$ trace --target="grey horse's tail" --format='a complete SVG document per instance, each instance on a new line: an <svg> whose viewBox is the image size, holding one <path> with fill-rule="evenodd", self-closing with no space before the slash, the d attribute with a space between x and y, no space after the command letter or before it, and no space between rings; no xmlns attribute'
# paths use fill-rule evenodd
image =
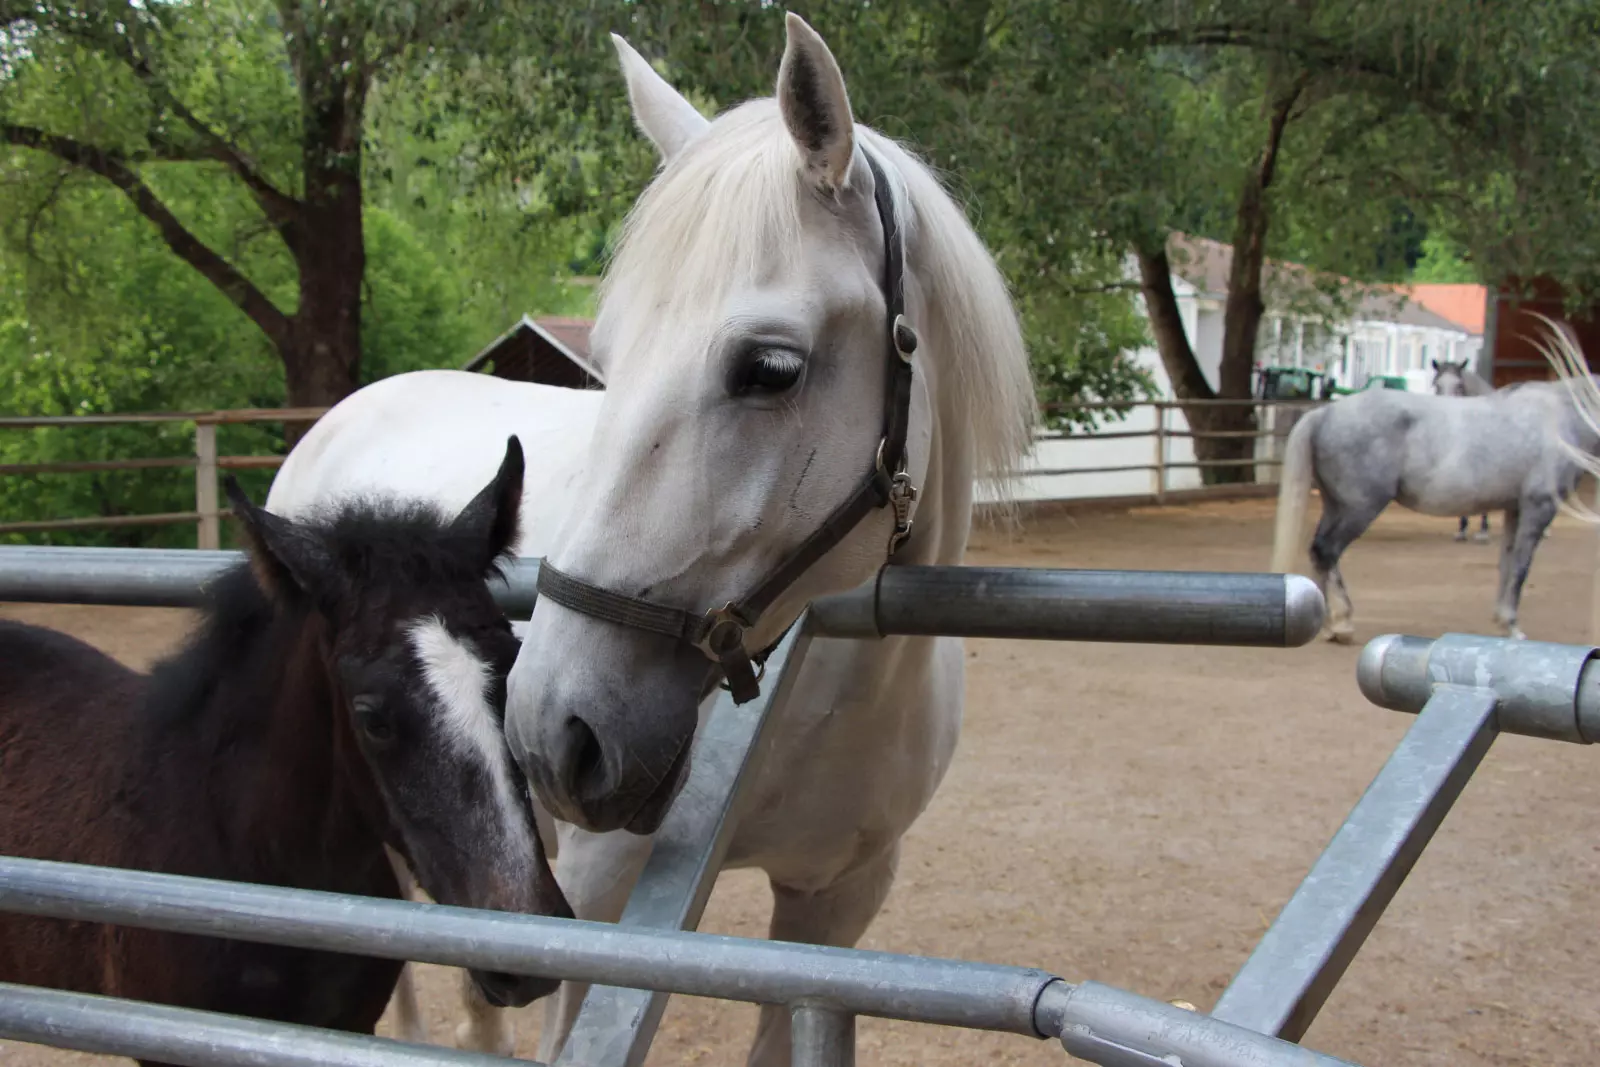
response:
<svg viewBox="0 0 1600 1067"><path fill-rule="evenodd" d="M1314 426L1326 408L1318 408L1307 413L1299 419L1289 434L1280 472L1280 486L1271 570L1276 573L1289 573L1294 569L1298 555L1303 547L1306 510L1313 478L1311 438Z"/></svg>

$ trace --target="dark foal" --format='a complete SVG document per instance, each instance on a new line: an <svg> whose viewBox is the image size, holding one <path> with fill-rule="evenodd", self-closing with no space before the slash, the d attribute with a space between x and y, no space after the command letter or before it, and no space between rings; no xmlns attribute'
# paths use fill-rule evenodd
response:
<svg viewBox="0 0 1600 1067"><path fill-rule="evenodd" d="M200 626L182 651L142 676L69 636L15 622L0 622L0 853L390 898L401 896L385 845L403 856L425 891L443 904L570 916L544 857L525 786L501 735L506 678L519 646L485 583L515 542L523 471L521 447L513 437L497 477L453 521L417 505L361 502L303 524L265 513L229 485L235 513L250 537L250 560L213 583ZM0 914L0 979L357 1032L372 1032L394 989L401 962L218 939ZM501 974L473 974L487 1000L518 1006L554 990L556 981Z"/></svg>

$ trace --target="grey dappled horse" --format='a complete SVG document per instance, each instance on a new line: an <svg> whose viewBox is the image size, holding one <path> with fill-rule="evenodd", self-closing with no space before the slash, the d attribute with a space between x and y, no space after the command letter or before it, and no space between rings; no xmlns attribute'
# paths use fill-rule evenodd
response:
<svg viewBox="0 0 1600 1067"><path fill-rule="evenodd" d="M1467 360L1457 362L1433 360L1431 364L1434 374L1432 385L1434 394L1445 396L1477 396L1488 395L1494 391L1493 386L1469 368ZM1479 543L1488 543L1490 531L1489 514L1485 512L1481 517L1480 529L1473 539ZM1469 516L1462 515L1455 540L1464 543L1468 538Z"/></svg>
<svg viewBox="0 0 1600 1067"><path fill-rule="evenodd" d="M1318 409L1301 418L1288 438L1280 488L1273 562L1276 571L1289 571L1303 543L1304 512L1312 485L1320 490L1323 510L1309 551L1315 576L1328 597L1329 615L1324 635L1341 643L1353 639L1352 606L1338 566L1341 555L1393 500L1423 514L1453 516L1503 508L1505 515L1496 620L1510 637L1524 637L1516 625L1520 595L1539 539L1582 474L1581 457L1600 451L1600 434L1580 415L1564 382L1533 382L1483 396L1452 397L1387 390L1366 390ZM1582 362L1571 339L1557 334L1553 347Z"/></svg>

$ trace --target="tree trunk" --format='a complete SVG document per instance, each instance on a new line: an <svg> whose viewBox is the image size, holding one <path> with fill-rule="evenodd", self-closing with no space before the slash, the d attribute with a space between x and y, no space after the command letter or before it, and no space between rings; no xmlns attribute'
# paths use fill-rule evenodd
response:
<svg viewBox="0 0 1600 1067"><path fill-rule="evenodd" d="M287 403L291 407L330 407L359 388L362 332L361 309L365 263L361 169L361 139L366 83L362 77L342 78L335 72L322 72L304 88L306 137L303 143L305 198L292 243L299 274L298 308L291 318L286 343L279 348L285 365ZM287 442L291 449L310 424L285 425Z"/></svg>
<svg viewBox="0 0 1600 1067"><path fill-rule="evenodd" d="M1136 249L1141 275L1141 287L1150 323L1165 370L1179 400L1212 400L1216 395L1200 368L1184 326L1176 295L1171 283L1172 269L1166 248L1159 246L1153 249Z"/></svg>
<svg viewBox="0 0 1600 1067"><path fill-rule="evenodd" d="M1236 215L1224 323L1218 394L1222 399L1249 399L1260 325L1265 309L1261 287L1266 238L1270 220L1268 196L1282 140L1291 112L1306 84L1303 75L1272 101L1267 139L1254 165L1245 174ZM1207 442L1218 465L1209 469L1211 484L1254 481L1255 432L1258 426L1255 409L1249 404L1220 406L1208 431L1230 435Z"/></svg>
<svg viewBox="0 0 1600 1067"><path fill-rule="evenodd" d="M287 403L290 407L329 407L353 392L360 385L362 279L365 272L361 205L358 185L351 194L307 211L313 221L299 261L299 307L291 319L286 343L280 350L285 368ZM310 424L298 424L287 429L291 447Z"/></svg>
<svg viewBox="0 0 1600 1067"><path fill-rule="evenodd" d="M1207 434L1228 431L1231 408L1211 403L1222 394L1212 388L1199 365L1184 326L1172 282L1172 267L1164 245L1151 249L1135 249L1141 273L1141 286L1148 317L1162 363L1192 433ZM1192 439L1196 458L1203 464L1233 459L1237 439L1198 436ZM1237 469L1226 466L1202 466L1201 471L1203 482L1213 484L1233 480L1225 474Z"/></svg>

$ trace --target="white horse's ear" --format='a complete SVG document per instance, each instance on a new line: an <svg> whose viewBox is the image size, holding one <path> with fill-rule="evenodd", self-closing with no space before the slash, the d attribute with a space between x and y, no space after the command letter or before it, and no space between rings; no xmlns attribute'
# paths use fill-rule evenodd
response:
<svg viewBox="0 0 1600 1067"><path fill-rule="evenodd" d="M710 123L691 103L662 78L646 60L621 36L613 33L612 38L628 88L629 99L636 123L643 134L656 146L664 161L670 161L691 141L709 127Z"/></svg>
<svg viewBox="0 0 1600 1067"><path fill-rule="evenodd" d="M801 153L808 176L822 191L830 194L844 185L854 151L854 121L842 74L836 60L821 37L803 19L791 12L786 16L787 44L779 69L776 95L785 124Z"/></svg>

